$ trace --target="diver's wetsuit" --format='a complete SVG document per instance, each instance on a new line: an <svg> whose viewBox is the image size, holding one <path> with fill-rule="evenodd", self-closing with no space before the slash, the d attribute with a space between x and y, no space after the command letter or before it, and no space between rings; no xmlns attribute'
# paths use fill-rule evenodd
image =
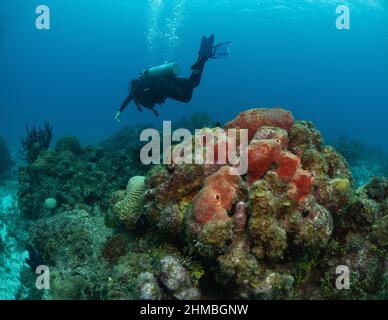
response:
<svg viewBox="0 0 388 320"><path fill-rule="evenodd" d="M198 87L200 83L203 71L207 58L199 58L195 64L191 67L192 73L189 78L152 78L148 77L132 80L130 93L121 106L119 111L123 112L129 103L133 100L137 106L140 112L142 106L149 109L153 110L156 115L158 115L157 111L154 109L155 105L164 103L167 98L169 98L186 103L191 101L194 88Z"/></svg>

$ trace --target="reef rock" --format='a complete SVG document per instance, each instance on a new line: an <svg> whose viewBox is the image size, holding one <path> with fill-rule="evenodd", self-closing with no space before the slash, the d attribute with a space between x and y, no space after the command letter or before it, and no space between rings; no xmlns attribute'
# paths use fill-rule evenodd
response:
<svg viewBox="0 0 388 320"><path fill-rule="evenodd" d="M179 300L188 300L197 299L200 297L200 293L198 289L194 287L191 281L188 271L184 268L176 257L170 256L165 256L161 261L161 268L160 281L165 287L173 296Z"/></svg>
<svg viewBox="0 0 388 320"><path fill-rule="evenodd" d="M157 281L152 273L148 272L144 272L140 274L139 275L137 279L137 287L139 291L138 295L141 300L159 300L161 297L161 293Z"/></svg>
<svg viewBox="0 0 388 320"><path fill-rule="evenodd" d="M103 244L111 234L111 230L105 227L103 216L98 216L92 217L85 211L75 211L65 212L49 218L39 220L33 223L29 230L30 238L35 249L40 253L42 260L48 265L61 265L70 268L77 266L81 266L90 262L91 257L97 257Z"/></svg>
<svg viewBox="0 0 388 320"><path fill-rule="evenodd" d="M107 240L112 236L113 231L105 226L103 214L99 213L92 217L88 212L81 210L73 210L50 217L37 220L31 226L29 230L30 241L39 261L50 268L52 290L45 291L43 295L44 299L64 300L93 299L102 295L102 290L107 277L108 266L101 254L102 249Z"/></svg>

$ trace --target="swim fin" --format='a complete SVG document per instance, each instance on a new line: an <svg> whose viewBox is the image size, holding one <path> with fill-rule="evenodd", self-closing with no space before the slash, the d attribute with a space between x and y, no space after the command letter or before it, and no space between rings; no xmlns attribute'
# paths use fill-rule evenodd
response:
<svg viewBox="0 0 388 320"><path fill-rule="evenodd" d="M229 49L232 44L232 41L228 41L222 42L216 45L214 45L215 36L212 33L208 39L205 35L202 38L201 43L198 60L196 62L191 68L193 70L197 70L197 73L201 72L206 62L210 59L223 59L227 58L230 54Z"/></svg>
<svg viewBox="0 0 388 320"><path fill-rule="evenodd" d="M214 34L211 34L209 38L205 38L207 37L205 36L202 37L200 49L199 54L199 60L204 59L206 60L212 57L214 52L214 49L213 49L215 37Z"/></svg>
<svg viewBox="0 0 388 320"><path fill-rule="evenodd" d="M220 42L219 44L212 47L212 53L210 57L210 58L215 59L225 59L229 57L230 56L230 52L229 50L233 42L231 41Z"/></svg>

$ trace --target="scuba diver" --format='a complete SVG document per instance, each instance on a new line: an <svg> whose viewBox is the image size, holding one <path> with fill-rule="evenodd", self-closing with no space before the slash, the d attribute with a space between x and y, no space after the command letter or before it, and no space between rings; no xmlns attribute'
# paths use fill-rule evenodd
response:
<svg viewBox="0 0 388 320"><path fill-rule="evenodd" d="M227 58L229 55L229 49L232 43L231 41L223 42L214 46L214 33L208 38L202 36L201 44L197 60L191 68L193 74L188 78L177 78L180 71L179 65L175 63L171 63L147 69L140 74L138 79L131 80L130 93L121 106L115 117L115 121L119 123L121 114L132 100L133 100L139 112L143 112L142 107L152 110L156 117L160 114L155 109L156 104L160 105L165 102L167 97L185 103L190 103L194 88L198 87L200 83L205 64L210 59L216 59Z"/></svg>

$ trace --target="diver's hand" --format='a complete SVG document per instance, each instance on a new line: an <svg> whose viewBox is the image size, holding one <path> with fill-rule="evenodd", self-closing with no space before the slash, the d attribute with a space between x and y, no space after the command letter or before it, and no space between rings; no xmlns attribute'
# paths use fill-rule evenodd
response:
<svg viewBox="0 0 388 320"><path fill-rule="evenodd" d="M121 122L120 115L121 117L121 113L119 110L116 114L116 115L114 119L116 123L120 123Z"/></svg>

